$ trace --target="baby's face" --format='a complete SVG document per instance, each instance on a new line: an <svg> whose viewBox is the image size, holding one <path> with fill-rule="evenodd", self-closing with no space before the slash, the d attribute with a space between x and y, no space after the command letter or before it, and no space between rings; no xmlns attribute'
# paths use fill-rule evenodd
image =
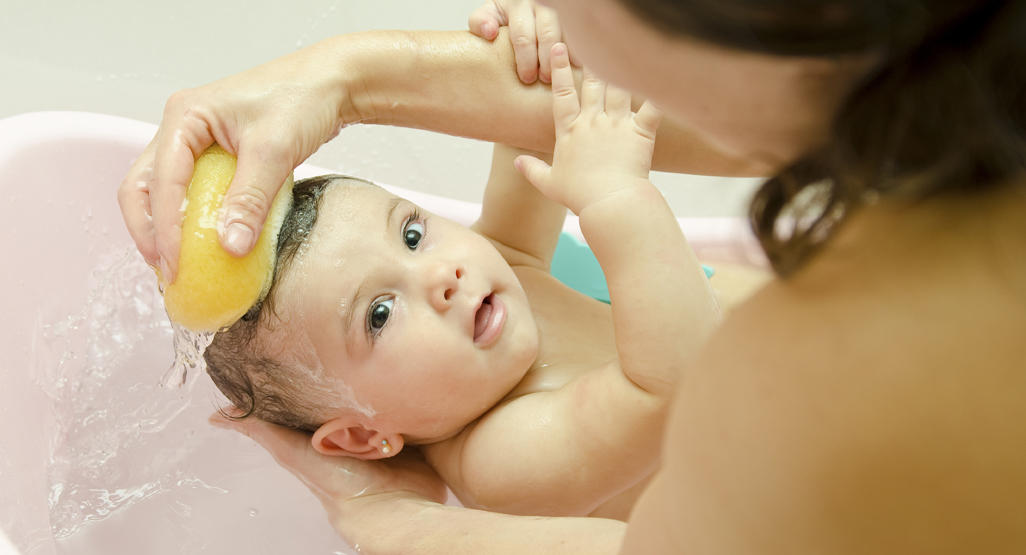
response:
<svg viewBox="0 0 1026 555"><path fill-rule="evenodd" d="M366 428L405 434L409 440L429 441L451 436L497 403L519 382L536 357L538 346L537 328L523 289L510 267L487 239L463 226L428 213L378 187L341 180L328 186L321 198L317 222L276 291L277 313L282 321L281 348L328 381L343 382L363 411Z"/></svg>

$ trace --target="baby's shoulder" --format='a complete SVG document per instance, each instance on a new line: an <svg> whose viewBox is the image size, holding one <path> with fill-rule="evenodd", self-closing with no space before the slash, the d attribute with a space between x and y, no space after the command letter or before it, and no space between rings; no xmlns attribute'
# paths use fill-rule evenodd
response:
<svg viewBox="0 0 1026 555"><path fill-rule="evenodd" d="M665 415L661 403L632 391L615 362L589 371L554 373L543 371L467 427L453 438L423 447L427 460L465 505L510 513L562 516L588 514L615 495L649 476L653 462L648 456L658 452L660 423Z"/></svg>

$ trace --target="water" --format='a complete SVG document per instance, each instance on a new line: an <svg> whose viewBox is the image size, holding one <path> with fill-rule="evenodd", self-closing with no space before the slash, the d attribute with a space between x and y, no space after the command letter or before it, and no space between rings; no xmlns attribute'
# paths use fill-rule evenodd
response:
<svg viewBox="0 0 1026 555"><path fill-rule="evenodd" d="M196 342L182 339L183 353L167 372L168 380L157 379L143 352L151 344L165 345L172 330L164 314L162 302L152 270L131 250L114 253L101 260L89 278L89 294L81 309L59 321L41 325L42 350L57 360L44 358L38 373L38 385L53 402L56 426L49 459L51 530L57 539L74 534L85 522L98 520L190 478L173 470L184 454L179 446L161 448L154 445L154 436L162 431L190 404L190 391L201 371L195 357ZM141 472L118 463L124 456L155 450L160 453L161 463ZM168 389L165 381L185 388Z"/></svg>
<svg viewBox="0 0 1026 555"><path fill-rule="evenodd" d="M173 330L173 339L174 361L159 383L165 388L182 388L189 380L193 380L198 376L203 374L206 370L203 354L214 338L216 332L194 332L172 321L171 326Z"/></svg>
<svg viewBox="0 0 1026 555"><path fill-rule="evenodd" d="M206 376L201 355L211 337L174 329L167 319L154 274L130 246L100 256L90 274L84 277L88 291L83 302L74 307L52 307L43 302L35 325L33 379L49 401L38 413L53 415L39 429L49 440L48 460L40 461L48 483L49 529L29 530L26 555L44 552L45 537L55 538L57 553L84 555L119 552L161 555L244 553L353 553L332 529L315 497L253 442L241 434L211 427L206 418L227 403Z"/></svg>

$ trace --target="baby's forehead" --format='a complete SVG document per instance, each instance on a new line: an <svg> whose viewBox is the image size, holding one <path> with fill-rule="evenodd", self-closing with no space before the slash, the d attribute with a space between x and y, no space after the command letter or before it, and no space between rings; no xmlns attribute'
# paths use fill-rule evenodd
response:
<svg viewBox="0 0 1026 555"><path fill-rule="evenodd" d="M327 204L337 204L347 202L359 205L380 202L386 199L395 198L392 194L377 184L366 180L345 176L335 176L326 185L317 211L321 213Z"/></svg>
<svg viewBox="0 0 1026 555"><path fill-rule="evenodd" d="M277 277L279 281L275 289L278 311L282 316L300 309L309 296L325 291L325 287L358 270L351 261L366 258L369 249L376 243L376 235L382 234L384 224L382 216L398 198L377 185L363 180L339 176L333 178L326 184L316 206L316 216L310 230L305 236L285 270Z"/></svg>
<svg viewBox="0 0 1026 555"><path fill-rule="evenodd" d="M368 223L368 219L373 214L386 210L388 205L396 201L396 197L378 185L358 179L340 177L328 182L318 203L317 214L308 241L318 242L328 235L334 235L364 228Z"/></svg>

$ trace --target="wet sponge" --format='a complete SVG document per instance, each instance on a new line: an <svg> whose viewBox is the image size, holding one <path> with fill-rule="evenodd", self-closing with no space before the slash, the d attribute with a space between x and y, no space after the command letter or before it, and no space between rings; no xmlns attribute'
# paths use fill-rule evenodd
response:
<svg viewBox="0 0 1026 555"><path fill-rule="evenodd" d="M177 276L174 283L164 286L164 304L170 319L196 332L219 330L234 323L258 300L266 294L272 282L276 253L277 236L291 203L293 180L290 176L277 195L256 245L248 255L238 258L222 249L217 232L221 206L236 168L236 157L214 144L196 160L193 176L188 188Z"/></svg>

